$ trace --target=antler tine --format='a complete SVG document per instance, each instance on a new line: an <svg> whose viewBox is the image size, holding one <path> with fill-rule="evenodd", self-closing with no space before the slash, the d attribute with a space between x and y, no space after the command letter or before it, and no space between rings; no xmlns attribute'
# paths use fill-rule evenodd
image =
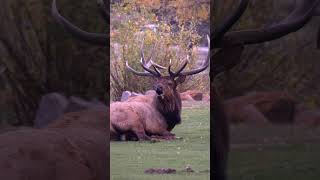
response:
<svg viewBox="0 0 320 180"><path fill-rule="evenodd" d="M152 61L153 56L155 48L157 44L158 43L155 43L152 48L150 56L148 59L148 63Z"/></svg>
<svg viewBox="0 0 320 180"><path fill-rule="evenodd" d="M168 68L168 72L171 77L175 77L175 73L171 71L172 63L171 58L170 60L169 67Z"/></svg>
<svg viewBox="0 0 320 180"><path fill-rule="evenodd" d="M145 61L144 54L144 39L143 39L141 47L141 52L140 50L141 58L140 63L143 69L148 72L152 74L153 76L160 77L161 75L159 71L155 68L154 67L155 71L152 71L152 70L148 68L146 63L148 62ZM151 58L150 56L149 60Z"/></svg>
<svg viewBox="0 0 320 180"><path fill-rule="evenodd" d="M181 75L180 74L184 69L187 65L189 61L188 62L189 56L187 56L187 57L183 64L178 70L178 71L174 73L176 78L177 76Z"/></svg>
<svg viewBox="0 0 320 180"><path fill-rule="evenodd" d="M200 68L184 72L181 72L180 75L184 75L186 76L195 74L199 73L203 71L209 66L210 58L210 38L207 34L208 48L208 54L206 59L202 66Z"/></svg>
<svg viewBox="0 0 320 180"><path fill-rule="evenodd" d="M153 68L159 77L161 76L161 74L159 70L158 70L156 66L152 65Z"/></svg>
<svg viewBox="0 0 320 180"><path fill-rule="evenodd" d="M152 65L159 69L167 69L167 68L158 64L153 61L151 57L153 56L150 56L150 60L149 58L151 65ZM165 60L167 56L167 50L166 48L166 54L165 52L166 56L165 54ZM152 52L153 52L153 51L155 47L154 45Z"/></svg>
<svg viewBox="0 0 320 180"><path fill-rule="evenodd" d="M144 38L143 38L141 46L140 54L141 56L141 60L144 66L148 68L150 67L150 63L149 62L152 57L153 51L147 61L145 60L144 49Z"/></svg>
<svg viewBox="0 0 320 180"><path fill-rule="evenodd" d="M183 64L176 72L172 72L171 69L172 64L171 62L171 58L170 60L170 64L168 70L170 76L174 78L180 75L180 74L184 69L187 65L189 61L188 62L189 58L189 55L187 55L187 57Z"/></svg>
<svg viewBox="0 0 320 180"><path fill-rule="evenodd" d="M90 33L85 31L74 25L69 21L62 16L59 12L56 5L56 0L53 0L52 2L51 13L56 22L61 25L64 29L75 37L87 42L90 43L102 46L109 46L108 39L109 39L109 35L108 34Z"/></svg>
<svg viewBox="0 0 320 180"><path fill-rule="evenodd" d="M213 32L212 36L214 40L214 42L219 41L228 30L236 23L245 11L248 5L249 0L241 0L239 3L238 7L236 9L231 15L227 17L221 25L217 25L219 26Z"/></svg>
<svg viewBox="0 0 320 180"><path fill-rule="evenodd" d="M141 61L144 65L146 63L144 57L144 38L143 38L140 50L141 60Z"/></svg>
<svg viewBox="0 0 320 180"><path fill-rule="evenodd" d="M186 60L185 61L181 67L179 68L177 72L172 72L171 69L172 65L171 62L171 58L170 60L170 64L168 68L169 75L174 78L175 77L179 76L182 70L187 66L188 62L188 60ZM188 55L187 58L188 59Z"/></svg>
<svg viewBox="0 0 320 180"><path fill-rule="evenodd" d="M140 65L141 63L142 68L146 71L150 73L154 76L158 77L162 75L157 72L155 72L151 70L147 67L146 68L146 64L142 62L144 62L144 59L143 61L144 58L141 58Z"/></svg>
<svg viewBox="0 0 320 180"><path fill-rule="evenodd" d="M167 69L167 68L156 63L151 60L150 59L150 63L157 68L162 69Z"/></svg>
<svg viewBox="0 0 320 180"><path fill-rule="evenodd" d="M126 62L126 66L128 70L135 74L139 76L152 76L150 77L154 76L154 75L148 72L140 72L135 70L131 67L129 65L127 60Z"/></svg>
<svg viewBox="0 0 320 180"><path fill-rule="evenodd" d="M104 19L107 23L108 25L110 17L110 13L107 8L109 7L106 6L106 2L105 1L107 0L97 0L98 5L100 9L100 11Z"/></svg>

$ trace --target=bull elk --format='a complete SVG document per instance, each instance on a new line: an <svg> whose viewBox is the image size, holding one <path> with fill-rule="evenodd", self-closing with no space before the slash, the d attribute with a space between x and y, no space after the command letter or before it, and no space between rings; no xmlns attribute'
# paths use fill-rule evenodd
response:
<svg viewBox="0 0 320 180"><path fill-rule="evenodd" d="M111 139L115 140L119 140L123 134L125 135L138 140L150 140L150 137L169 139L174 138L174 134L170 132L176 125L181 123L181 112L182 104L180 94L177 90L177 86L185 81L186 76L195 75L205 70L209 65L210 56L208 55L202 66L196 69L185 71L184 70L188 63L188 59L184 61L184 62L176 72L172 71L171 63L167 68L153 62L150 57L146 63L144 56L143 49L141 49L141 59L140 63L145 72L140 72L129 66L128 61L126 63L127 70L138 76L143 76L152 77L154 81L153 88L156 93L152 95L137 96L129 99L128 101L122 102L115 102L110 104L110 127ZM160 73L160 69L167 69L169 75L163 75ZM210 47L210 40L207 35L208 44ZM152 63L148 69L147 63Z"/></svg>
<svg viewBox="0 0 320 180"><path fill-rule="evenodd" d="M247 0L240 0L239 4L235 10L220 24L215 26L217 28L212 28L212 41L214 42L212 48L217 49L213 56L213 60L211 66L212 68L210 72L212 92L211 95L213 100L211 106L213 109L212 113L213 121L211 129L213 133L213 138L211 138L211 143L213 151L213 156L211 167L213 167L213 179L218 180L224 180L228 178L226 173L229 148L229 125L226 117L226 113L221 101L221 97L219 97L219 92L215 89L214 82L215 77L221 73L229 70L239 63L241 55L246 45L262 43L280 38L288 34L296 31L303 27L315 14L315 10L319 4L320 0L304 0L296 1L294 9L288 16L288 17L276 24L259 29L242 30L238 31L228 32L231 28L239 19L245 11L249 1Z"/></svg>

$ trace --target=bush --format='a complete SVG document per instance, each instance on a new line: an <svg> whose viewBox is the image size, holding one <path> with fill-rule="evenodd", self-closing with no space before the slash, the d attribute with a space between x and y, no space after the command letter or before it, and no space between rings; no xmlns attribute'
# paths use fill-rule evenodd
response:
<svg viewBox="0 0 320 180"><path fill-rule="evenodd" d="M131 73L126 70L125 62L128 61L129 65L139 71L143 71L140 65L140 51L143 47L146 61L151 55L153 60L153 61L163 66L168 67L170 58L172 62L173 69L177 69L184 61L187 55L190 55L189 64L185 69L195 68L195 64L197 59L196 54L188 47L191 42L193 46L197 46L201 38L197 32L196 27L199 22L193 20L186 22L178 22L178 30L173 31L169 25L163 21L159 21L157 17L153 12L153 9L147 7L140 4L135 4L134 1L127 2L117 3L112 6L111 25L111 64L110 78L111 96L112 100L118 100L122 92L126 90L144 93L143 92L151 88L151 78L137 76ZM188 77L185 83L181 85L180 90L184 90L197 87L197 89L205 90L209 90L209 79L208 75L203 74L192 77ZM145 26L153 24L157 28L149 28ZM163 70L162 74L167 74L167 72Z"/></svg>

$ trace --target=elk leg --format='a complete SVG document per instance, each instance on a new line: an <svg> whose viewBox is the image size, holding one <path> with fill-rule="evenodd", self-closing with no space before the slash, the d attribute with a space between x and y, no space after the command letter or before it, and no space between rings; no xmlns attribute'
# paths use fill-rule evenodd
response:
<svg viewBox="0 0 320 180"><path fill-rule="evenodd" d="M140 132L135 134L137 135L139 141L141 140L144 141L148 141L152 139L144 133L146 132Z"/></svg>
<svg viewBox="0 0 320 180"><path fill-rule="evenodd" d="M148 136L143 128L135 128L137 129L133 129L133 132L137 137L139 141L141 140L148 141L146 140L150 140L152 139Z"/></svg>

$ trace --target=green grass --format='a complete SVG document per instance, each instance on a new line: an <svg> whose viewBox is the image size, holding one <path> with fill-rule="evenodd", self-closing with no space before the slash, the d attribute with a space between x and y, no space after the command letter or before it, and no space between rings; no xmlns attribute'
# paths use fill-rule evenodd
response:
<svg viewBox="0 0 320 180"><path fill-rule="evenodd" d="M240 126L233 126L231 129L231 135L232 139L229 168L230 179L241 180L269 180L273 179L278 180L319 180L320 174L320 128L307 128L295 126L278 126L252 127L242 125Z"/></svg>
<svg viewBox="0 0 320 180"><path fill-rule="evenodd" d="M192 180L209 180L210 156L210 141L209 137L210 133L209 116L209 107L202 106L200 107L183 109L182 114L183 121L181 125L176 126L173 131L177 137L183 138L172 141L166 141L154 143L144 142L111 142L111 179L114 180ZM153 175L145 174L144 170L149 168L173 168L177 170L177 174L157 174ZM194 171L194 173L178 172L183 169L189 164Z"/></svg>

